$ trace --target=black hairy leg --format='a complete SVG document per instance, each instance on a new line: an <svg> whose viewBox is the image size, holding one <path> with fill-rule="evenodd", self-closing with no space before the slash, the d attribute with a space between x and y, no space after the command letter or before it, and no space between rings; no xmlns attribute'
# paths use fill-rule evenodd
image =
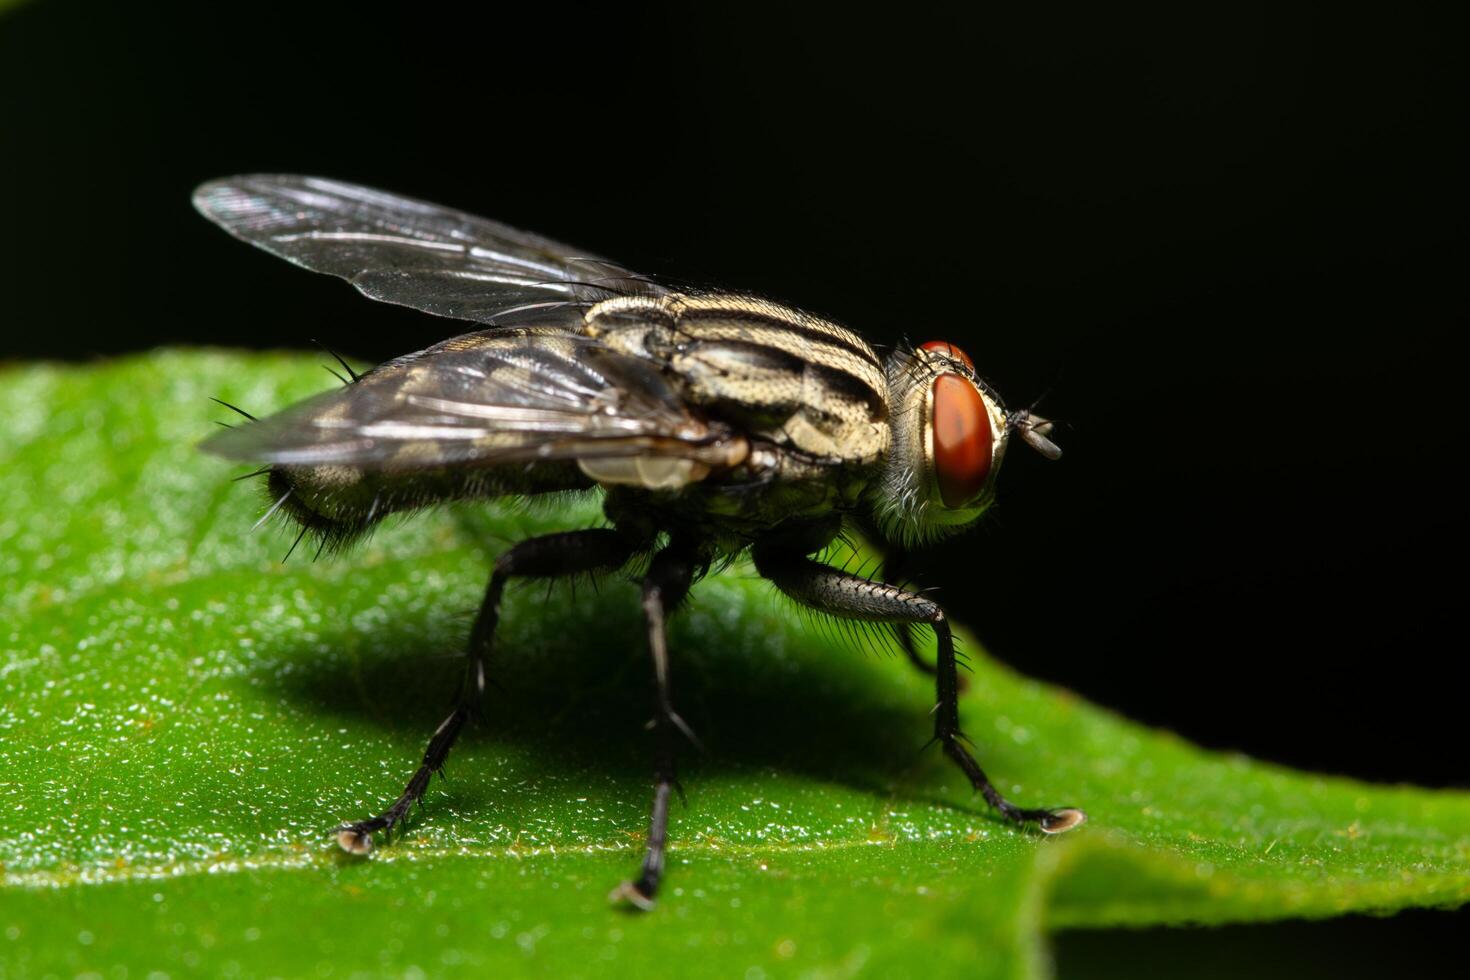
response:
<svg viewBox="0 0 1470 980"><path fill-rule="evenodd" d="M908 572L912 565L912 551L898 543L889 543L883 546L883 559L876 571L876 576L887 582L903 585L908 583ZM919 653L915 643L912 623L906 622L889 623L900 649L914 668L929 676L935 676L936 668ZM883 542L884 536L870 520L858 518L853 520L860 534L870 542ZM962 693L966 688L966 681L962 676L959 680L959 688Z"/></svg>
<svg viewBox="0 0 1470 980"><path fill-rule="evenodd" d="M930 663L919 653L914 636L914 623L910 622L890 623L901 650L912 665L923 674L933 677L937 674L936 665ZM890 582L900 582L904 580L905 572L909 564L909 552L899 549L894 549L889 551L879 569L879 577ZM968 688L968 679L963 675L957 675L957 691L963 694Z"/></svg>
<svg viewBox="0 0 1470 980"><path fill-rule="evenodd" d="M679 733L694 741L693 734L672 707L670 689L666 626L666 615L678 606L686 596L696 571L695 553L675 541L656 555L643 582L642 603L654 676L655 708L653 731L655 742L654 771L654 795L644 858L637 879L621 883L609 896L613 901L626 901L638 909L651 910L664 871L668 817L672 793L678 788L675 761L675 744Z"/></svg>
<svg viewBox="0 0 1470 980"><path fill-rule="evenodd" d="M891 623L896 638L901 650L913 666L923 673L933 677L936 673L936 667L921 656L916 647L913 632L913 623L907 622ZM887 581L898 582L903 581L909 564L909 552L895 546L888 550L879 569L879 576ZM961 691L965 687L961 678Z"/></svg>
<svg viewBox="0 0 1470 980"><path fill-rule="evenodd" d="M811 608L845 618L904 625L927 624L934 630L937 639L935 732L934 739L991 806L1007 818L1021 824L1035 823L1046 833L1057 833L1074 828L1086 820L1084 812L1075 808L1029 809L1012 804L997 790L965 746L959 724L958 709L959 688L952 632L940 606L925 596L827 567L802 555L757 547L754 554L757 570L790 597Z"/></svg>
<svg viewBox="0 0 1470 980"><path fill-rule="evenodd" d="M914 622L890 623L901 650L912 665L923 674L933 677L937 672L936 666L927 661L918 651L914 635ZM878 572L878 577L889 582L904 582L910 563L911 552L895 546L888 550ZM968 689L968 679L963 675L957 675L957 690L962 693Z"/></svg>
<svg viewBox="0 0 1470 980"><path fill-rule="evenodd" d="M549 578L616 569L626 563L636 548L634 542L613 529L588 529L536 537L516 544L498 557L470 635L466 675L453 709L432 735L421 763L396 801L378 816L336 829L338 844L350 853L365 854L372 849L372 833L392 830L423 797L434 773L442 770L449 753L466 722L477 711L485 691L489 658L492 651L501 598L507 580L516 576Z"/></svg>

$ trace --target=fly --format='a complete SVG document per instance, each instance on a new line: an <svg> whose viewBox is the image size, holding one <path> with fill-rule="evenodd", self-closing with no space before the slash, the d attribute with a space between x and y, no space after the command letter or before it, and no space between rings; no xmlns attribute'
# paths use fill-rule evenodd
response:
<svg viewBox="0 0 1470 980"><path fill-rule="evenodd" d="M880 358L861 337L838 324L764 299L733 293L673 288L611 262L486 219L350 184L302 176L256 175L205 183L193 196L197 209L232 235L309 270L340 276L370 298L481 324L481 328L385 363L338 388L214 436L203 448L226 458L265 464L272 506L327 547L346 545L388 515L447 501L601 488L608 525L522 540L498 557L469 637L466 682L401 795L384 812L334 831L342 849L367 854L377 833L390 833L422 797L484 693L503 589L510 578L609 573L646 556L642 599L655 693L654 795L646 851L638 876L615 889L612 898L651 908L664 871L668 810L676 782L676 745L690 731L673 707L664 622L709 568L748 552L758 572L793 600L825 614L908 629L925 624L936 633L934 739L996 811L1013 821L1058 834L1086 820L1081 809L1023 808L1003 798L971 755L960 735L955 653L949 622L932 598L826 566L813 558L852 524L875 528L886 541L907 547L973 525L993 500L996 475L1011 437L1055 459L1050 422L1026 411L1007 411L960 348L935 341Z"/></svg>

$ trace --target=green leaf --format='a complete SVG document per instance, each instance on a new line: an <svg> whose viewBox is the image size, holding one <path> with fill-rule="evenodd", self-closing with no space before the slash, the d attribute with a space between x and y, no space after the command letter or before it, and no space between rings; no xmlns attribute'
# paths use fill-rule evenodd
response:
<svg viewBox="0 0 1470 980"><path fill-rule="evenodd" d="M1085 806L1091 823L1058 839L1017 830L991 815L928 740L932 690L901 658L866 653L795 612L743 565L703 582L673 630L675 700L708 749L684 754L688 807L674 809L670 873L659 909L641 916L608 906L606 893L637 867L649 798L648 671L632 585L512 589L485 721L467 735L401 839L362 861L339 853L327 830L380 809L398 792L455 690L463 641L493 554L511 539L596 520L595 499L536 509L499 504L431 514L387 528L351 555L279 563L291 537L284 528L249 529L264 507L260 491L193 447L225 413L206 401L212 394L260 413L331 383L312 357L168 352L86 368L42 366L6 370L0 389L0 802L0 973L437 974L473 969L570 975L697 968L712 975L948 975L1026 977L1046 972L1046 930L1086 926L1239 922L1464 902L1470 893L1470 796L1320 777L1199 749L1004 670L967 642L975 668L962 715L986 768L1022 803Z"/></svg>

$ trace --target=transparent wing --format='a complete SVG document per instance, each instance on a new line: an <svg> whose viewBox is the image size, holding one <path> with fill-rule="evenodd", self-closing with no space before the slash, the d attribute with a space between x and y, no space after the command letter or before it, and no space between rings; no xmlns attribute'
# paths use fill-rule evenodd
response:
<svg viewBox="0 0 1470 980"><path fill-rule="evenodd" d="M302 267L346 279L368 297L444 316L494 324L508 314L529 310L579 309L615 295L662 292L661 288L614 263L548 239L465 213L347 183L305 176L264 174L235 176L203 184L193 194L195 208L236 237Z"/></svg>
<svg viewBox="0 0 1470 980"><path fill-rule="evenodd" d="M589 338L557 330L507 328L466 335L380 366L353 383L309 399L272 416L221 432L203 444L205 450L232 459L305 466L334 464L404 472L462 464L486 466L576 459L592 476L620 471L599 461L667 459L711 465L729 464L735 439L728 427L692 414L652 363L613 351ZM687 468L681 471L685 483L704 474ZM652 482L636 475L625 481L610 477L609 482Z"/></svg>

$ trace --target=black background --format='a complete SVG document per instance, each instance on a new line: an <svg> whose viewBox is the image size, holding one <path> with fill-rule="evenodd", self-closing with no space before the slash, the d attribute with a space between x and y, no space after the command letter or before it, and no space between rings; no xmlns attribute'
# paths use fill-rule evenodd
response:
<svg viewBox="0 0 1470 980"><path fill-rule="evenodd" d="M304 347L310 337L372 361L428 345L457 325L379 304L233 242L190 211L187 192L204 178L263 169L323 174L436 200L573 242L645 270L755 290L840 319L880 344L945 338L962 346L1013 405L1037 399L1062 423L1060 464L1013 452L993 519L927 558L928 578L1001 660L1206 745L1373 780L1466 786L1460 667L1466 516L1459 470L1465 414L1461 337L1470 315L1464 282L1470 251L1462 29L1413 7L1166 6L864 15L855 7L484 8L450 17L425 5L125 5L36 2L0 19L2 356L86 358L172 343ZM1451 919L1418 917L1391 934L1407 942Z"/></svg>

